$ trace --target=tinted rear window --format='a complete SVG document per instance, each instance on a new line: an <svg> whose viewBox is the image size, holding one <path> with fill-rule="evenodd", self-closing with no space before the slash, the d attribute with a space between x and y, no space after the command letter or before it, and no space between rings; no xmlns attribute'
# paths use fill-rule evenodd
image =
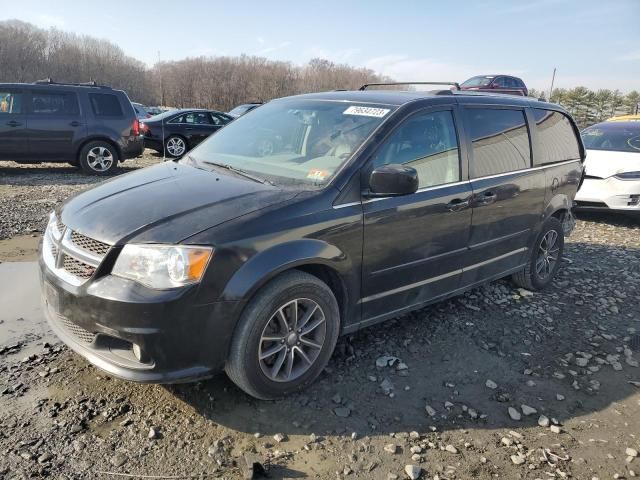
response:
<svg viewBox="0 0 640 480"><path fill-rule="evenodd" d="M493 175L528 168L530 164L530 145L528 131L523 110L499 109L467 109L465 114L472 141L473 155L473 162L471 166L471 173L474 178Z"/></svg>
<svg viewBox="0 0 640 480"><path fill-rule="evenodd" d="M79 107L77 97L75 93L46 93L35 91L32 94L32 113L39 115L75 115L79 114Z"/></svg>
<svg viewBox="0 0 640 480"><path fill-rule="evenodd" d="M597 150L629 152L640 153L640 122L612 122L597 124L582 131L582 138L586 149Z"/></svg>
<svg viewBox="0 0 640 480"><path fill-rule="evenodd" d="M536 122L538 135L538 150L534 159L534 165L542 165L569 160L580 159L580 151L579 144L570 121L563 113L540 109L533 109L534 117Z"/></svg>
<svg viewBox="0 0 640 480"><path fill-rule="evenodd" d="M112 94L106 94L90 93L89 98L95 117L123 117L123 112L118 97Z"/></svg>

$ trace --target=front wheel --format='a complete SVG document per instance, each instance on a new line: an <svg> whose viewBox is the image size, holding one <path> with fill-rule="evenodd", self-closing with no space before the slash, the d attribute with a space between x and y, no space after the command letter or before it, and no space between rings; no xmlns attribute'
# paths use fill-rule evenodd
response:
<svg viewBox="0 0 640 480"><path fill-rule="evenodd" d="M553 280L559 268L564 248L564 231L562 225L558 219L551 217L545 221L533 247L527 264L523 270L514 274L512 278L517 285L530 290L541 290L548 286Z"/></svg>
<svg viewBox="0 0 640 480"><path fill-rule="evenodd" d="M274 399L305 388L319 376L331 357L338 337L340 320L339 308L331 289L316 277L300 271L291 271L278 276L259 292L246 308L234 333L229 356L225 370L230 379L248 394L260 399Z"/></svg>

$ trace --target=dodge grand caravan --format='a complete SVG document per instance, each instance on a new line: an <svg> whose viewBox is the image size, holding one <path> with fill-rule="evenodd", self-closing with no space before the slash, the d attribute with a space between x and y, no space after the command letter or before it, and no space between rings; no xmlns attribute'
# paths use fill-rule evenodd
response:
<svg viewBox="0 0 640 480"><path fill-rule="evenodd" d="M275 100L234 121L179 160L141 169L78 195L51 213L41 249L40 265L43 299L51 327L68 346L113 376L140 382L169 383L207 377L224 370L241 389L258 398L275 398L308 386L327 364L339 336L506 276L527 289L542 289L551 283L561 263L565 235L572 227L571 205L582 177L584 150L574 120L558 106L524 98L444 90L429 92L366 90L309 94ZM258 147L265 138L275 146L269 153Z"/></svg>
<svg viewBox="0 0 640 480"><path fill-rule="evenodd" d="M11 160L23 163L54 162L68 162L88 173L98 175L112 174L120 161L142 155L144 143L139 130L139 124L129 98L124 92L95 84L61 84L46 80L30 84L0 84L0 160Z"/></svg>

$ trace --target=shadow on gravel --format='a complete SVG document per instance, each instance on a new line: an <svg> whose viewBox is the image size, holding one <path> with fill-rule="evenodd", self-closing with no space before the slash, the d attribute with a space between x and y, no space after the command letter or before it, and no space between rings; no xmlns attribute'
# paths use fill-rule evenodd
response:
<svg viewBox="0 0 640 480"><path fill-rule="evenodd" d="M20 166L22 167L5 166L0 161L0 185L15 185L30 186L46 184L47 185L59 185L99 183L119 175L140 169L142 167L130 161L122 164L120 166L114 174L108 177L91 175L83 173L79 168L65 164L56 164L56 166L38 165Z"/></svg>
<svg viewBox="0 0 640 480"><path fill-rule="evenodd" d="M617 227L640 227L640 211L637 213L631 213L627 214L623 213L605 212L581 212L583 211L576 212L574 211L576 218L580 220L589 221L600 223L605 223Z"/></svg>
<svg viewBox="0 0 640 480"><path fill-rule="evenodd" d="M310 389L281 400L269 402L254 400L239 390L223 374L202 384L167 386L171 393L192 406L205 418L230 428L247 433L319 435L348 434L355 431L360 435L386 435L392 432L427 431L434 425L438 430L514 428L537 425L541 415L562 422L599 411L639 391L630 381L640 381L639 356L640 334L640 250L630 247L574 242L566 245L564 265L553 286L545 291L533 293L520 290L506 280L475 289L462 296L342 338L328 368ZM393 365L378 367L375 361L386 354L397 358ZM508 407L514 407L523 418L514 421L508 413ZM535 412L523 412L522 405L533 407Z"/></svg>

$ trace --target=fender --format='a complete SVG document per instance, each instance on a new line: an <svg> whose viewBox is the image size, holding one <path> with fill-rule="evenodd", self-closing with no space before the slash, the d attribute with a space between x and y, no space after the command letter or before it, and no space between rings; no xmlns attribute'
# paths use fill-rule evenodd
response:
<svg viewBox="0 0 640 480"><path fill-rule="evenodd" d="M254 293L271 279L284 271L303 265L318 264L327 266L336 271L344 285L346 276L354 274L352 260L342 251L337 247L321 240L313 239L301 239L276 245L255 255L238 270L234 274L227 284L221 297L226 301L237 301L249 299Z"/></svg>
<svg viewBox="0 0 640 480"><path fill-rule="evenodd" d="M541 225L545 221L555 213L560 210L565 210L570 211L572 207L573 201L568 195L564 194L555 194L547 204L543 212Z"/></svg>

